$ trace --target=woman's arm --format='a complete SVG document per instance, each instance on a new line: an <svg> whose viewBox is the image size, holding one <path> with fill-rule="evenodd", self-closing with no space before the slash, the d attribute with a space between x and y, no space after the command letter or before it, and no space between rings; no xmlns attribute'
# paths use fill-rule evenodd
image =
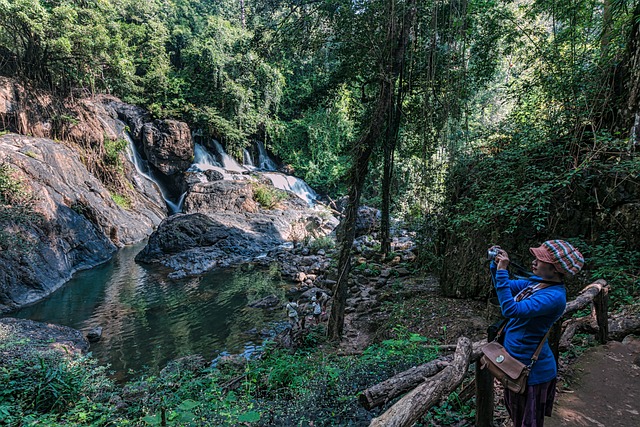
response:
<svg viewBox="0 0 640 427"><path fill-rule="evenodd" d="M549 315L556 312L560 306L564 307L564 303L555 292L540 291L535 293L529 297L519 302L515 301L506 283L502 282L497 285L496 289L501 308L502 314L507 318L525 318Z"/></svg>

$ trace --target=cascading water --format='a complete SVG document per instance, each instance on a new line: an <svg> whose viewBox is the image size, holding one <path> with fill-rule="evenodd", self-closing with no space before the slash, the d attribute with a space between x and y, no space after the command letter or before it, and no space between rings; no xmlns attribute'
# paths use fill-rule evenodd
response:
<svg viewBox="0 0 640 427"><path fill-rule="evenodd" d="M255 166L253 162L251 154L247 148L243 149L243 166L251 168L254 168Z"/></svg>
<svg viewBox="0 0 640 427"><path fill-rule="evenodd" d="M182 194L177 203L172 201L169 196L169 192L160 180L154 178L153 172L149 166L148 162L142 158L135 145L129 133L123 130L122 134L128 144L126 150L128 159L133 163L137 171L140 175L156 184L167 206L169 213L169 215L182 212L182 203L186 194L187 193ZM123 129L125 128L124 123L120 123Z"/></svg>
<svg viewBox="0 0 640 427"><path fill-rule="evenodd" d="M311 206L313 206L318 198L318 195L306 182L299 178L277 173L264 173L264 176L268 178L273 183L274 187L292 192L305 201Z"/></svg>
<svg viewBox="0 0 640 427"><path fill-rule="evenodd" d="M189 169L191 171L196 171L215 170L219 172L223 175L223 179L229 180L234 178L233 176L227 173L225 169L203 145L196 143L194 145L194 162Z"/></svg>
<svg viewBox="0 0 640 427"><path fill-rule="evenodd" d="M213 140L213 144L216 150L215 156L210 153L205 147L195 142L194 153L194 163L189 170L196 171L215 170L221 173L225 180L241 179L246 175L230 174L226 171L235 171L242 172L255 169L250 152L244 148L244 166L240 166L234 159L225 152L221 144L217 141ZM295 194L311 206L315 205L318 195L306 182L299 178L279 173L273 173L263 173L263 175L271 181L274 187L291 192ZM277 170L277 165L269 156L261 141L256 142L258 147L259 157L259 168L269 170ZM222 163L217 161L215 157L221 159Z"/></svg>
<svg viewBox="0 0 640 427"><path fill-rule="evenodd" d="M214 146L220 159L221 159L222 167L227 170L237 172L243 172L247 170L240 165L230 156L225 152L221 144L217 140L212 140Z"/></svg>
<svg viewBox="0 0 640 427"><path fill-rule="evenodd" d="M256 144L258 149L259 158L258 156L258 168L270 171L274 171L278 168L276 163L271 159L266 150L263 142L257 140Z"/></svg>

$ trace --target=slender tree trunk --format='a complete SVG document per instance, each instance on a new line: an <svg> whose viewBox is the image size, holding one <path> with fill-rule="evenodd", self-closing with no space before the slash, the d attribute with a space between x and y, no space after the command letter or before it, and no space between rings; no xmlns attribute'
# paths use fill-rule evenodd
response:
<svg viewBox="0 0 640 427"><path fill-rule="evenodd" d="M406 93L405 68L407 47L409 43L410 33L414 25L416 10L416 0L409 0L405 6L403 17L401 32L394 50L392 72L391 90L394 97L394 104L390 111L387 122L386 136L383 144L384 150L384 158L382 192L381 244L381 255L387 256L391 250L390 244L391 240L390 230L391 188L394 164L394 155L398 143L399 131L402 118L402 106Z"/></svg>
<svg viewBox="0 0 640 427"><path fill-rule="evenodd" d="M240 0L241 18L241 22L243 30L244 29L246 29L246 17L245 0Z"/></svg>
<svg viewBox="0 0 640 427"><path fill-rule="evenodd" d="M404 59L404 54L409 28L408 22L412 22L416 11L415 0L410 0L403 17L403 22L406 27L398 39L397 23L392 13L390 15L385 43L388 53L382 57L380 65L380 77L379 91L375 108L366 131L360 138L355 146L353 155L354 161L350 171L348 196L349 200L341 226L340 245L340 253L338 263L338 279L334 289L334 299L328 325L328 337L333 340L341 339L344 326L344 315L346 304L352 245L355 238L355 224L362 190L368 171L370 158L374 147L381 135L393 108L394 101L393 84L399 74L400 64ZM390 11L393 12L394 0L390 0ZM407 22L408 16L412 18Z"/></svg>
<svg viewBox="0 0 640 427"><path fill-rule="evenodd" d="M376 107L366 132L358 141L354 149L354 162L350 171L350 181L348 197L349 200L341 226L340 252L338 264L338 278L334 291L334 299L328 324L328 337L333 340L341 340L344 326L344 317L347 295L349 274L351 266L351 250L355 236L355 226L361 193L368 171L370 157L374 147L382 132L382 127L391 102L389 81L385 79L381 83Z"/></svg>

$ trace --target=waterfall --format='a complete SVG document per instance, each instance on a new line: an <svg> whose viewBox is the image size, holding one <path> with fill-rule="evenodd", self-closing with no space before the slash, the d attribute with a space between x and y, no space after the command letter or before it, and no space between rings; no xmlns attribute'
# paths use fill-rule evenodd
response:
<svg viewBox="0 0 640 427"><path fill-rule="evenodd" d="M182 203L186 193L182 195L177 203L173 202L170 198L168 189L163 184L160 180L155 179L152 171L147 161L142 158L135 145L129 133L123 130L122 132L123 136L128 143L126 152L128 158L134 165L138 174L155 183L161 194L167 206L170 215L181 212L182 210ZM122 125L124 129L124 123Z"/></svg>
<svg viewBox="0 0 640 427"><path fill-rule="evenodd" d="M188 170L193 172L197 171L214 170L220 172L225 180L232 180L233 176L227 172L225 168L221 165L207 149L198 143L194 143L194 162Z"/></svg>
<svg viewBox="0 0 640 427"><path fill-rule="evenodd" d="M205 147L195 142L194 147L194 164L200 164L221 167L223 166L207 151Z"/></svg>
<svg viewBox="0 0 640 427"><path fill-rule="evenodd" d="M223 168L230 171L241 172L247 171L240 165L230 156L225 152L221 144L216 140L212 140L213 144L214 145L218 155L220 157Z"/></svg>
<svg viewBox="0 0 640 427"><path fill-rule="evenodd" d="M273 171L277 170L277 164L271 159L266 150L263 142L257 140L256 144L258 148L259 157L258 160L258 168L266 170Z"/></svg>
<svg viewBox="0 0 640 427"><path fill-rule="evenodd" d="M307 202L310 206L314 205L318 195L306 182L299 178L277 173L264 173L265 177L269 178L273 185L277 188L295 193L299 197Z"/></svg>
<svg viewBox="0 0 640 427"><path fill-rule="evenodd" d="M243 151L243 164L245 167L249 167L253 168L255 166L253 162L251 154L248 149L244 148Z"/></svg>

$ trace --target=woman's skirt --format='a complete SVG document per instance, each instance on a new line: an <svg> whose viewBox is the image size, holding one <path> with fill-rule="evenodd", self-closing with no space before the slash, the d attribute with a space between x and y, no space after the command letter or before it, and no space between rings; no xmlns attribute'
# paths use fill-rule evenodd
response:
<svg viewBox="0 0 640 427"><path fill-rule="evenodd" d="M551 416L555 395L556 378L545 383L529 386L524 394L517 394L505 388L504 399L507 410L514 423L514 427L543 427L544 419L545 416Z"/></svg>

